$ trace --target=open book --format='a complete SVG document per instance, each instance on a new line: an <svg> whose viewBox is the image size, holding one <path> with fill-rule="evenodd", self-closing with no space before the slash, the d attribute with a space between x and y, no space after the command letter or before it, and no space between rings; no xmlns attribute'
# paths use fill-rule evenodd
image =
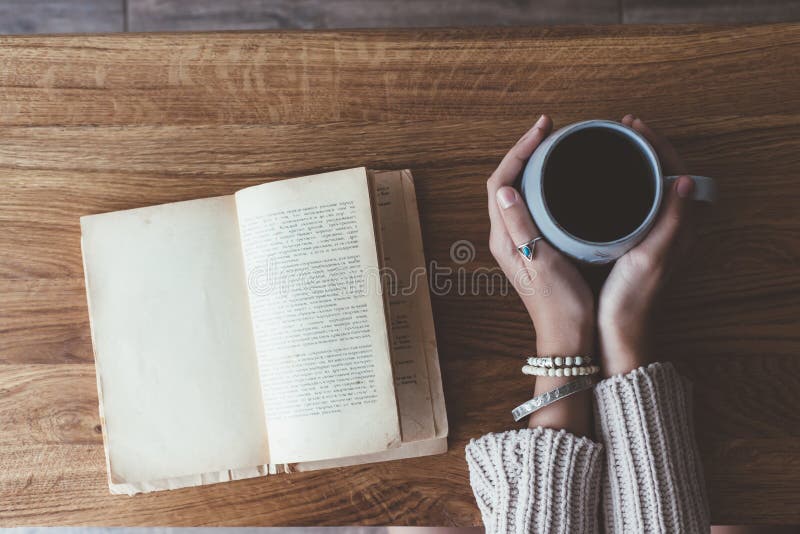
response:
<svg viewBox="0 0 800 534"><path fill-rule="evenodd" d="M244 189L231 195L81 217L82 245L110 492L127 494L205 484L236 479L442 453L446 451L447 424L413 181L409 171L370 171L359 168L268 183Z"/></svg>

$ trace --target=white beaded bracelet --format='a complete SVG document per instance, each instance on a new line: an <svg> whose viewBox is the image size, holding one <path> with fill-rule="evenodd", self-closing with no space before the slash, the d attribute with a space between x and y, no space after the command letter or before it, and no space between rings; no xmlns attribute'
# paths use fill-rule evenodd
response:
<svg viewBox="0 0 800 534"><path fill-rule="evenodd" d="M531 357L527 358L527 364L531 366L552 368L561 367L579 366L588 364L592 361L591 357L585 356L574 356L558 357Z"/></svg>
<svg viewBox="0 0 800 534"><path fill-rule="evenodd" d="M576 366L556 368L551 368L529 365L522 366L522 372L527 375L540 376L555 376L559 377L564 376L576 376L593 375L599 373L599 366L595 365Z"/></svg>

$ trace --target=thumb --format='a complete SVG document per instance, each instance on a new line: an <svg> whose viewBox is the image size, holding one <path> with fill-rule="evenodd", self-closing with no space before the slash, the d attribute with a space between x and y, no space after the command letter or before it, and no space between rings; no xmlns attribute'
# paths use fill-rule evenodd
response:
<svg viewBox="0 0 800 534"><path fill-rule="evenodd" d="M686 227L692 224L691 213L693 201L692 197L695 187L694 180L688 176L680 176L672 185L668 192L665 204L652 230L639 246L657 262L664 261L670 249Z"/></svg>

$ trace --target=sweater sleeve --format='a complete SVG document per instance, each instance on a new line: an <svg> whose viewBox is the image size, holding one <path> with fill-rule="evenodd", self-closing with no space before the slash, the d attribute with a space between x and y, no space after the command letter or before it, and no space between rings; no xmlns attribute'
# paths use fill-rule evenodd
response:
<svg viewBox="0 0 800 534"><path fill-rule="evenodd" d="M483 520L487 534L502 533L596 533L602 456L602 446L585 438L580 438L566 432L538 427L538 428L487 434L467 444L466 457L470 471L470 480Z"/></svg>
<svg viewBox="0 0 800 534"><path fill-rule="evenodd" d="M603 511L606 532L690 533L709 533L710 517L692 419L690 386L677 373L671 364L656 363L601 381L595 389L597 438L604 444L606 457L606 472L603 477Z"/></svg>

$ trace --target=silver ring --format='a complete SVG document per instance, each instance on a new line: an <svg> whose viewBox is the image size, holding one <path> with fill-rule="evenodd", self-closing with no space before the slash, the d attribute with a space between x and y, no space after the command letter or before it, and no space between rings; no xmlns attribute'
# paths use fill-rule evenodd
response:
<svg viewBox="0 0 800 534"><path fill-rule="evenodd" d="M543 239L543 236L539 236L517 246L518 251L527 261L531 262L534 257L535 245L537 241Z"/></svg>

